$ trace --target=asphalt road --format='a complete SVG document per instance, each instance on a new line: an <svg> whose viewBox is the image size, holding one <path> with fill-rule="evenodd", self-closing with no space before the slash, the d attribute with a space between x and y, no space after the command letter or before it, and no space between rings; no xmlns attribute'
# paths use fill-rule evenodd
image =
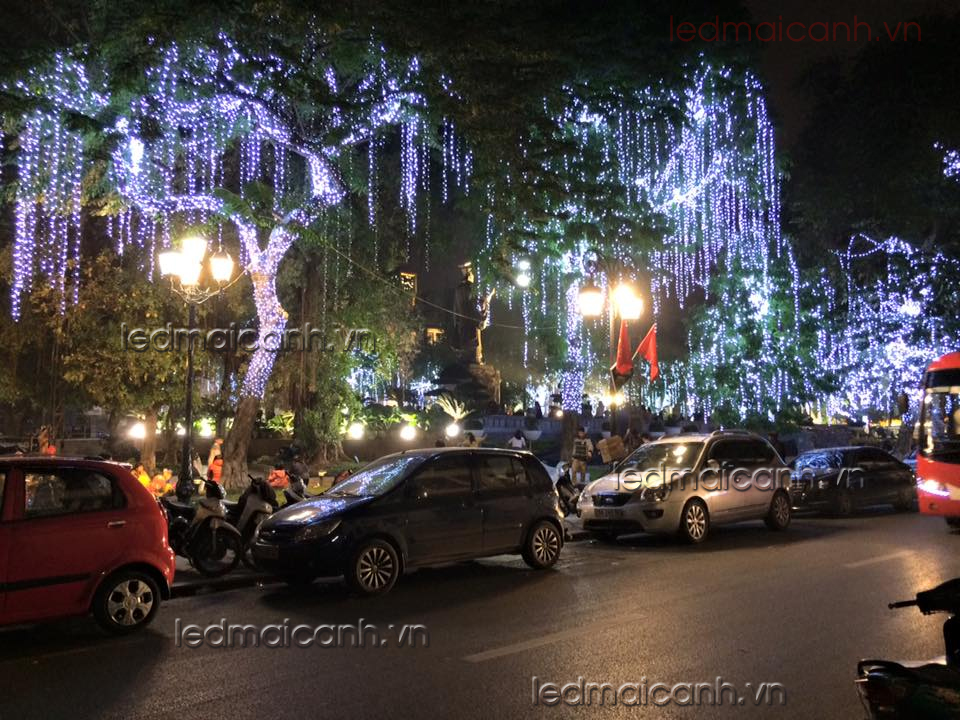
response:
<svg viewBox="0 0 960 720"><path fill-rule="evenodd" d="M129 639L105 638L86 620L0 632L0 719L176 717L180 720L219 718L407 718L635 717L864 718L852 680L860 657L919 659L942 655L941 616L925 617L915 610L888 611L886 604L960 574L960 537L935 518L877 510L848 519L796 518L788 532L776 535L757 522L719 529L703 547L686 547L672 539L637 536L610 546L590 542L568 543L555 570L532 572L517 558L504 557L419 571L406 576L388 597L356 599L335 582L318 583L305 592L272 585L181 598L167 603L150 629ZM356 624L361 620L378 625L382 647L368 631L365 648L177 647L175 624L238 624ZM646 685L648 701L654 683L715 683L718 676L737 688L746 702L732 707L728 690L723 705L640 707L608 704L585 707L534 705L534 676L539 684L585 682ZM761 683L780 683L771 692L775 705L754 705ZM423 630L407 630L406 643L399 639L404 624L423 625ZM628 689L619 699L634 703L638 696Z"/></svg>

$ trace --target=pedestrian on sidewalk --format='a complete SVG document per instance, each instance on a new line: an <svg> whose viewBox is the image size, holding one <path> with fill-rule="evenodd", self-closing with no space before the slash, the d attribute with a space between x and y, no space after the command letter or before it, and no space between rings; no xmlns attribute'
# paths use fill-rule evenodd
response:
<svg viewBox="0 0 960 720"><path fill-rule="evenodd" d="M584 427L580 426L574 439L572 459L572 478L575 484L579 485L581 481L578 479L582 476L584 485L589 479L589 475L587 469L587 465L594 455L594 447L592 442L587 435Z"/></svg>
<svg viewBox="0 0 960 720"><path fill-rule="evenodd" d="M512 449L527 449L527 441L521 430L518 429L508 441L507 446Z"/></svg>

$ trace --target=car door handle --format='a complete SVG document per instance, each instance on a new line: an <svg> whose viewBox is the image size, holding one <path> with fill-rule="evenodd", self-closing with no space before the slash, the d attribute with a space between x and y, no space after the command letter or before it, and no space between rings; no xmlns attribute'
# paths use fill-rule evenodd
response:
<svg viewBox="0 0 960 720"><path fill-rule="evenodd" d="M118 520L116 521L111 521L107 523L107 528L113 529L118 528L123 528L126 524L126 520Z"/></svg>

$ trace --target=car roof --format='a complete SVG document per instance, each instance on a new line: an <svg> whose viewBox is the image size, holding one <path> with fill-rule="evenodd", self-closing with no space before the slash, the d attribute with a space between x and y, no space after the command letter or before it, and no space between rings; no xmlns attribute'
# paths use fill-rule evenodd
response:
<svg viewBox="0 0 960 720"><path fill-rule="evenodd" d="M682 442L703 442L712 436L708 434L698 433L689 433L672 436L667 436L656 439L647 444L666 444Z"/></svg>
<svg viewBox="0 0 960 720"><path fill-rule="evenodd" d="M498 448L451 446L452 447L444 447L422 448L405 450L383 456L377 459L391 458L396 457L408 457L410 456L428 458L440 455L473 452L509 456L527 456L536 458L530 451Z"/></svg>
<svg viewBox="0 0 960 720"><path fill-rule="evenodd" d="M88 457L29 455L8 455L0 456L0 465L17 465L28 464L32 466L43 465L48 465L52 467L67 465L75 466L79 465L93 467L120 467L129 469L131 466L127 463L117 461L92 458Z"/></svg>

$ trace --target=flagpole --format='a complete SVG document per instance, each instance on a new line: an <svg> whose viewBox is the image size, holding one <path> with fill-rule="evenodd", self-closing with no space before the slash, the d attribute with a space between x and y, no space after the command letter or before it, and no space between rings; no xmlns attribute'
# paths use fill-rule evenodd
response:
<svg viewBox="0 0 960 720"><path fill-rule="evenodd" d="M616 354L617 336L616 329L614 304L611 300L609 304L610 355L610 367L612 368L616 363L617 359ZM618 411L616 401L610 402L611 420L611 437L618 434L617 421ZM612 390L611 397L615 399L617 391L616 384L612 372L610 382Z"/></svg>

